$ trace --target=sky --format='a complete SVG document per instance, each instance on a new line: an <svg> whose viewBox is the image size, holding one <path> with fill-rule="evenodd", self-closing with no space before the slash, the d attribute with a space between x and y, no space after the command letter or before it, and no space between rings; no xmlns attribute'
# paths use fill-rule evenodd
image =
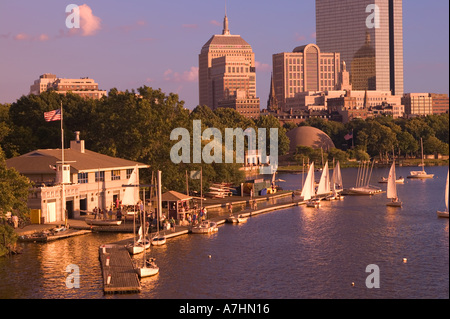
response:
<svg viewBox="0 0 450 319"><path fill-rule="evenodd" d="M198 106L198 56L203 45L215 34L221 34L225 8L225 0L83 0L79 2L56 0L20 0L12 1L0 0L0 103L11 103L29 93L30 85L44 73L52 73L61 78L73 78L88 77L94 79L102 90L133 90L145 85L161 90L167 94L175 92L190 110ZM238 34L252 46L256 59L257 95L261 100L261 109L266 108L270 85L270 76L272 69L272 55L281 52L290 52L297 46L315 42L315 0L226 0L226 7L231 34ZM403 0L404 52L404 79L405 93L420 92L449 93L449 0ZM80 7L80 28L66 28L66 6L73 3Z"/></svg>

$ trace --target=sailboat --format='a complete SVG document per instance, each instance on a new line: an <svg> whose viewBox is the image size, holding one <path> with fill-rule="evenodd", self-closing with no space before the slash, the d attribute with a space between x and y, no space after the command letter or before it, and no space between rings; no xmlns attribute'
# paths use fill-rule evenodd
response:
<svg viewBox="0 0 450 319"><path fill-rule="evenodd" d="M321 176L316 194L317 196L326 197L332 196L330 185L330 178L329 173L328 162L327 160L324 167L323 167ZM332 197L328 198L331 199L331 198Z"/></svg>
<svg viewBox="0 0 450 319"><path fill-rule="evenodd" d="M449 218L448 200L449 192L449 173L448 171L447 177L445 190L445 194L444 198L445 198L446 211L437 211L437 213L438 217L447 218Z"/></svg>
<svg viewBox="0 0 450 319"><path fill-rule="evenodd" d="M425 165L424 164L423 145L423 141L421 137L421 147L422 161L420 166L422 166L422 170L420 171L411 171L409 176L407 176L407 178L422 179L426 179L435 177L434 176L434 174L427 174L424 169Z"/></svg>
<svg viewBox="0 0 450 319"><path fill-rule="evenodd" d="M339 199L340 200L344 199L344 197L341 193L343 189L342 175L341 172L340 167L340 163L338 160L334 169L332 177L331 186L332 193L335 199Z"/></svg>
<svg viewBox="0 0 450 319"><path fill-rule="evenodd" d="M139 237L136 241L136 231L135 233L136 225L136 214L133 214L133 243L128 244L126 247L130 254L136 254L141 253L150 246L148 239L144 239L143 234L143 227L142 222L143 218L141 218L141 225L138 232ZM138 192L133 185L137 185L137 168L135 168L132 173L129 180L127 185L131 186L125 189L124 198L123 196L122 203L124 205L131 205L135 206L137 204L139 197ZM145 211L145 201L144 203L144 213Z"/></svg>
<svg viewBox="0 0 450 319"><path fill-rule="evenodd" d="M142 267L137 267L137 272L140 278L142 278L156 275L159 271L159 267L155 264L155 259L153 258L146 259L146 253L144 248L143 253L143 263ZM148 231L147 233L146 227L144 227L144 232L143 237L144 241L145 241L149 242L148 237ZM143 217L143 224L145 225L145 212L144 210Z"/></svg>
<svg viewBox="0 0 450 319"><path fill-rule="evenodd" d="M392 207L401 207L403 202L399 201L396 186L396 180L395 165L395 161L393 161L392 165L389 172L387 187L387 198L389 198L393 200L385 205Z"/></svg>
<svg viewBox="0 0 450 319"><path fill-rule="evenodd" d="M301 196L302 196L304 201L307 201L306 206L309 207L319 207L320 205L319 201L315 199L311 198L315 195L314 174L314 162L312 162L309 169L305 182L303 186Z"/></svg>
<svg viewBox="0 0 450 319"><path fill-rule="evenodd" d="M126 247L130 254L138 254L144 252L144 250L149 248L150 246L150 241L143 234L145 231L141 225L139 229L138 234L139 236L137 240L135 235L133 243L128 244ZM144 229L146 228L145 226Z"/></svg>
<svg viewBox="0 0 450 319"><path fill-rule="evenodd" d="M166 242L166 237L159 232L159 217L161 213L160 210L161 206L162 208L161 188L161 178L160 171L158 171L157 180L158 191L157 192L157 199L158 203L157 208L158 206L157 217L157 231L156 235L152 237L151 244L155 246L161 246L165 244Z"/></svg>

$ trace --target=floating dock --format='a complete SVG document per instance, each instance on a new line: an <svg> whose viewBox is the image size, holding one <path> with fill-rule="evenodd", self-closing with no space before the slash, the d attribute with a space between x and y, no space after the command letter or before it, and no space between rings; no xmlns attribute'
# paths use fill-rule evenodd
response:
<svg viewBox="0 0 450 319"><path fill-rule="evenodd" d="M99 248L99 258L100 260L103 278L104 294L116 293L136 293L141 291L140 281L134 265L130 256L125 246L112 244L110 245L101 245Z"/></svg>

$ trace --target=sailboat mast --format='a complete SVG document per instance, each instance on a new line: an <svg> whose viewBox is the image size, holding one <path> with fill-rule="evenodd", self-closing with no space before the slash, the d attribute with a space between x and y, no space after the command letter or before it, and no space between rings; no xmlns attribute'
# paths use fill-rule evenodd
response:
<svg viewBox="0 0 450 319"><path fill-rule="evenodd" d="M422 171L424 171L424 160L423 145L423 140L421 137L421 149L422 165Z"/></svg>

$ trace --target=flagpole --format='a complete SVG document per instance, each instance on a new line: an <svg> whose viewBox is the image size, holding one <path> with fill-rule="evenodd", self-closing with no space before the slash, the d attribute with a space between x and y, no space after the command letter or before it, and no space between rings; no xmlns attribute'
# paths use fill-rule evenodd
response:
<svg viewBox="0 0 450 319"><path fill-rule="evenodd" d="M353 128L352 131L352 149L354 149L354 139Z"/></svg>
<svg viewBox="0 0 450 319"><path fill-rule="evenodd" d="M63 122L63 105L61 100L61 121L60 119L61 125L61 150L62 154L61 157L62 161L61 168L61 172L62 192L61 201L62 201L61 205L62 209L62 216L61 216L65 221L65 225L67 228L67 218L65 213L66 209L65 200L65 193L64 172L64 164L65 160L64 155L64 143Z"/></svg>

